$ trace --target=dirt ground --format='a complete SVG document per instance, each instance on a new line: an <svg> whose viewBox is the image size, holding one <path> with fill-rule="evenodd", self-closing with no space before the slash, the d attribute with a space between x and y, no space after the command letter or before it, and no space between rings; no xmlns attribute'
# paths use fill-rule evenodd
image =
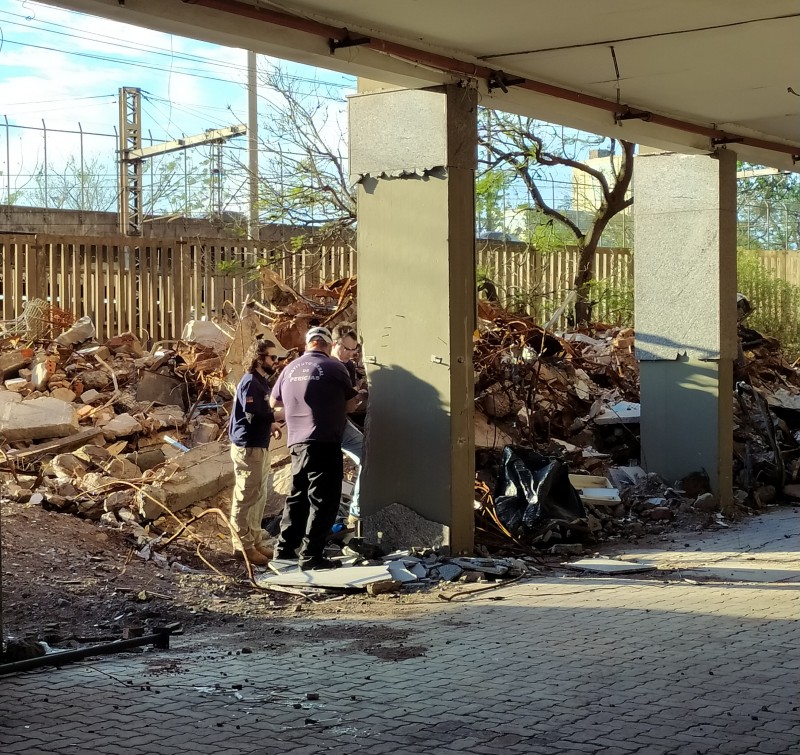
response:
<svg viewBox="0 0 800 755"><path fill-rule="evenodd" d="M339 596L314 602L293 595L257 590L248 581L244 565L234 558L222 527L210 516L195 523L191 528L202 541L201 552L207 564L197 557L196 544L183 537L156 550L167 562L140 559L134 531L115 529L68 514L46 511L39 504L4 502L0 506L2 515L3 631L6 637L36 636L60 647L87 641L119 639L123 629L142 626L147 629L179 621L187 634L233 625L241 629L263 628L263 623L294 616L333 615L372 616L403 615L422 602L439 602L436 591L369 597L364 594ZM166 523L170 533L176 529L176 523Z"/></svg>
<svg viewBox="0 0 800 755"><path fill-rule="evenodd" d="M248 582L244 565L234 558L224 525L211 515L191 523L192 538L183 536L166 545L161 543L151 549L156 555L148 560L139 557L141 531L129 526L119 530L67 514L44 510L40 504L7 502L0 504L2 518L3 630L5 638L32 636L63 648L90 641L118 639L126 628L143 627L147 630L178 621L187 634L227 627L263 633L265 622L279 623L288 618L339 617L382 619L407 616L421 609L423 604L442 603L439 594L474 589L475 585L444 584L373 597L362 593L309 599L279 592L260 590ZM180 526L175 521L159 519L146 535L169 537ZM541 577L557 574L563 557L554 557L542 562ZM652 538L638 539L637 544L670 540L680 535L674 530ZM609 553L619 541L597 548Z"/></svg>

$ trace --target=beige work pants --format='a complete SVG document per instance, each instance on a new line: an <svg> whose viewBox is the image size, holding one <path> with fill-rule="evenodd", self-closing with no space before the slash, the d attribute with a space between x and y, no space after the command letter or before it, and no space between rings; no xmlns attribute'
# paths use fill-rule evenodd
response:
<svg viewBox="0 0 800 755"><path fill-rule="evenodd" d="M268 478L270 470L269 449L261 448L243 448L232 444L230 451L234 466L235 478L231 508L231 522L246 550L265 542L269 535L261 528L268 492ZM238 544L234 541L234 550L238 550Z"/></svg>

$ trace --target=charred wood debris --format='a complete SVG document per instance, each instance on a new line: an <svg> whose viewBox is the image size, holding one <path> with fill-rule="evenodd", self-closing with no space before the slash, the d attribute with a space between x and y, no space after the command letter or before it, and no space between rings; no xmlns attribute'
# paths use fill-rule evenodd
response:
<svg viewBox="0 0 800 755"><path fill-rule="evenodd" d="M559 334L541 327L528 316L504 310L495 302L480 300L474 341L476 470L475 501L477 563L489 558L538 562L544 554L583 554L604 541L664 533L672 527L723 527L744 514L800 499L800 369L786 359L778 342L741 324L734 397L734 501L719 506L702 469L682 480L663 480L640 466L638 366L634 354L634 330L597 323L590 328ZM276 339L288 352L287 360L298 354L309 326L355 322L357 285L354 277L300 292L270 275L268 304L251 301L238 313L230 305L209 320L188 322L180 340L154 343L127 331L98 344L93 323L34 299L18 319L0 323L0 480L5 501L29 502L127 530L141 555L165 566L165 517L179 534L190 538L201 507L232 488L233 476L226 443L229 411L235 383L242 374L245 349L256 335ZM210 512L228 524L224 510L209 507ZM413 551L430 561L431 553L422 548Z"/></svg>

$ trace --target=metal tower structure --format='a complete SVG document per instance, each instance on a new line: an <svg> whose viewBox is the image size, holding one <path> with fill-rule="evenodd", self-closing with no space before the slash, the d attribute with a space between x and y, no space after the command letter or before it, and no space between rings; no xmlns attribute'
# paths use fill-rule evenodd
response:
<svg viewBox="0 0 800 755"><path fill-rule="evenodd" d="M123 87L119 93L119 112L120 124L119 147L119 175L120 179L119 208L119 232L125 235L140 236L142 227L142 188L143 160L132 157L133 152L140 152L142 148L141 109L141 88Z"/></svg>
<svg viewBox="0 0 800 755"><path fill-rule="evenodd" d="M141 106L141 89L133 87L122 87L119 93L120 134L119 141L119 229L122 234L132 236L142 236L143 211L142 182L144 160L157 156L206 144L221 145L216 148L211 177L212 203L216 212L221 214L222 202L222 157L221 144L228 139L246 134L247 126L239 125L217 129L208 129L204 133L147 147L142 147Z"/></svg>

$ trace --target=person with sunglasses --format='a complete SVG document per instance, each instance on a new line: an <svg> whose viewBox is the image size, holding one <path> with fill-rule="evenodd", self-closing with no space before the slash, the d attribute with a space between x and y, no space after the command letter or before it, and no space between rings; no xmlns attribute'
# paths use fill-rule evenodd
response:
<svg viewBox="0 0 800 755"><path fill-rule="evenodd" d="M271 387L269 379L275 372L278 348L271 340L255 340L250 348L248 356L249 366L237 387L229 423L230 451L234 466L235 482L232 496L231 521L241 543L234 540L234 551L241 557L245 556L251 564L263 566L268 564L273 554L272 547L268 544L269 536L261 527L268 494L268 478L270 471L269 450L270 438L281 438L281 430L269 401Z"/></svg>
<svg viewBox="0 0 800 755"><path fill-rule="evenodd" d="M347 526L354 526L360 516L359 496L360 492L360 477L363 460L363 434L348 417L342 440L342 452L357 466L355 481L349 511L342 514L342 518L347 517ZM359 348L357 333L351 324L342 324L335 327L332 332L333 344L331 355L343 363L349 374L354 388L358 391L359 385L359 379L354 360ZM359 404L367 391L359 390Z"/></svg>

